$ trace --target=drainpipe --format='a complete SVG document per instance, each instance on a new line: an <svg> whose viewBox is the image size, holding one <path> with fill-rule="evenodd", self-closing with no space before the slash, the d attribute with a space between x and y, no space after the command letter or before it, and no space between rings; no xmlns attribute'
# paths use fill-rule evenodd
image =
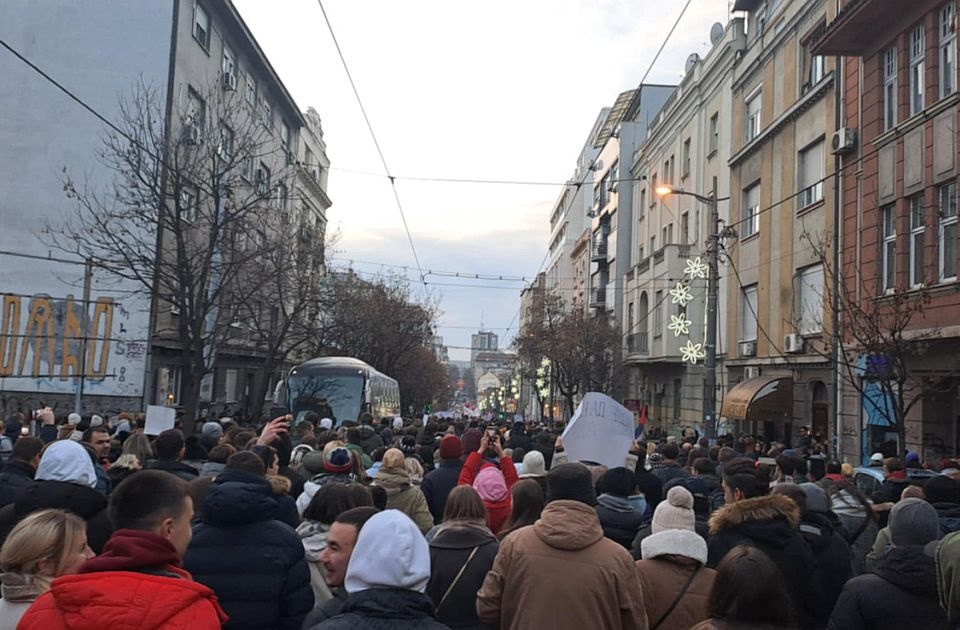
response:
<svg viewBox="0 0 960 630"><path fill-rule="evenodd" d="M835 158L833 223L832 236L832 259L834 280L831 287L832 297L832 358L833 368L831 377L835 401L834 409L835 423L835 451L837 458L843 460L843 442L842 397L840 371L841 360L840 347L840 312L839 308L841 257L840 250L841 240L840 236L841 226L841 187L842 179L839 161L843 159L838 154ZM843 120L842 102L843 96L843 58L836 55L835 62L834 94L835 98L835 130L841 127Z"/></svg>

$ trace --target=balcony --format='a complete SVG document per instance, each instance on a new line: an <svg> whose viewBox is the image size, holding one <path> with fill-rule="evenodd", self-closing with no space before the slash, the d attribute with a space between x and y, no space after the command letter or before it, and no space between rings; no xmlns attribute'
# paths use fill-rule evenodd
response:
<svg viewBox="0 0 960 630"><path fill-rule="evenodd" d="M631 333L627 337L627 354L638 354L645 355L649 353L648 340L648 332Z"/></svg>
<svg viewBox="0 0 960 630"><path fill-rule="evenodd" d="M605 286L600 288L595 288L590 290L588 307L592 309L599 309L606 308L606 290Z"/></svg>
<svg viewBox="0 0 960 630"><path fill-rule="evenodd" d="M607 262L608 252L608 245L606 239L604 238L594 242L591 249L591 262L603 263Z"/></svg>

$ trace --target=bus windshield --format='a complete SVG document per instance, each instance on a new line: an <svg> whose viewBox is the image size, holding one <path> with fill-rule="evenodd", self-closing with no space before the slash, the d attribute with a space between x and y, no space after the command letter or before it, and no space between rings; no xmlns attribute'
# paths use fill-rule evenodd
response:
<svg viewBox="0 0 960 630"><path fill-rule="evenodd" d="M294 375L289 378L289 401L295 420L299 421L309 410L324 414L324 406L328 404L333 413L332 419L339 423L345 420L356 420L359 416L364 402L364 376L355 374L343 374L339 375Z"/></svg>

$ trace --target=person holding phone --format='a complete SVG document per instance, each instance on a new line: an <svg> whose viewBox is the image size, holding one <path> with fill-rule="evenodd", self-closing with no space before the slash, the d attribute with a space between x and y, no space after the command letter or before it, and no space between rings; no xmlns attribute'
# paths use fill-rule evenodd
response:
<svg viewBox="0 0 960 630"><path fill-rule="evenodd" d="M487 514L487 525L495 535L503 528L511 513L511 489L518 480L516 469L511 458L504 454L499 434L495 426L488 426L483 435L478 450L469 454L460 474L458 485L471 485L478 493L483 501ZM491 455L499 459L497 464L484 458Z"/></svg>

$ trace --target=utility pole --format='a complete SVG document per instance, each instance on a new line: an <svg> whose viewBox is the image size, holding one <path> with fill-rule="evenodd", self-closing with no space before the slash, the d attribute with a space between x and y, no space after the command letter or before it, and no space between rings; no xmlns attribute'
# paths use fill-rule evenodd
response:
<svg viewBox="0 0 960 630"><path fill-rule="evenodd" d="M707 246L708 252L708 273L705 354L705 368L703 400L704 425L706 436L709 440L716 440L716 394L717 372L717 342L718 288L719 218L717 204L717 178L713 177L712 191L708 203L710 227Z"/></svg>
<svg viewBox="0 0 960 630"><path fill-rule="evenodd" d="M80 345L79 370L79 376L75 390L74 413L82 414L82 399L87 368L87 347L91 320L89 310L91 298L91 287L93 271L92 260L88 258L85 263L82 304L82 316L81 320L82 334Z"/></svg>

